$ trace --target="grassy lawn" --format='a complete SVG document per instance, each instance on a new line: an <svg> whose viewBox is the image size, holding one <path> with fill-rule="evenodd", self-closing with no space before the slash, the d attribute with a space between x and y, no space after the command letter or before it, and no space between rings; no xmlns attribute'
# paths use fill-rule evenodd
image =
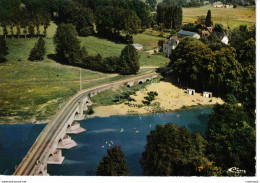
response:
<svg viewBox="0 0 260 183"><path fill-rule="evenodd" d="M240 25L248 25L250 26L256 23L256 12L254 7L243 7L239 6L236 8L215 8L209 5L206 6L193 8L183 8L183 23L194 23L197 19L198 17L203 15L206 16L208 10L211 10L212 15L212 19L214 23L219 23L223 24L224 27L230 26L232 28L238 27Z"/></svg>
<svg viewBox="0 0 260 183"><path fill-rule="evenodd" d="M40 62L18 61L8 61L8 62L0 64L0 71L1 75L0 80L0 88L1 92L0 99L0 122L9 121L13 121L17 122L29 120L34 116L36 120L44 120L56 113L58 106L79 90L79 69L69 66L61 65L54 62L45 62L47 61ZM106 77L109 75L82 69L82 79L84 84L91 82L91 80L100 78L101 79Z"/></svg>
<svg viewBox="0 0 260 183"><path fill-rule="evenodd" d="M150 50L157 46L158 45L158 41L160 40L164 40L166 38L157 37L159 36L154 36L150 34L148 34L148 31L142 34L138 34L133 36L134 40L134 43L138 43L142 45L145 51L146 50Z"/></svg>
<svg viewBox="0 0 260 183"><path fill-rule="evenodd" d="M85 46L87 50L90 55L95 55L100 54L104 57L113 56L119 56L121 52L121 50L127 45L122 44L118 44L107 40L92 36L87 36L89 37L79 37L79 38L81 41L81 45Z"/></svg>
<svg viewBox="0 0 260 183"><path fill-rule="evenodd" d="M8 62L0 64L0 71L1 75L0 80L0 89L1 93L0 98L0 122L23 122L44 121L50 118L65 101L79 90L79 68L63 65L50 61L35 62L23 61L8 61ZM129 77L132 76L120 76L116 74L105 74L84 69L82 69L82 77L83 89L109 82ZM149 71L149 69L141 69L139 74Z"/></svg>
<svg viewBox="0 0 260 183"><path fill-rule="evenodd" d="M100 54L104 57L111 56L118 56L121 54L121 50L127 45L122 44L118 44L107 40L106 39L102 39L92 36L88 36L90 37L80 37L81 43L81 44L85 46L89 54L93 55ZM169 61L169 59L162 55L150 55L146 53L142 52L139 52L140 56L140 65L143 66L156 66L160 67L161 66L165 66ZM151 37L156 37L144 34L139 34L135 36L143 37L142 42L143 43L137 42L141 44L146 43L147 46ZM153 39L157 41L152 42L150 41L151 48L155 47L157 44L158 40L163 39L159 37L157 37Z"/></svg>

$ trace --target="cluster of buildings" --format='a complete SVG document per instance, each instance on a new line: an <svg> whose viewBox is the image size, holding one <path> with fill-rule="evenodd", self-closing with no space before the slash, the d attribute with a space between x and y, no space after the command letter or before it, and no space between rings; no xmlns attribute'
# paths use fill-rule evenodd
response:
<svg viewBox="0 0 260 183"><path fill-rule="evenodd" d="M196 39L200 39L202 37L208 37L212 34L213 30L213 27L208 27L200 33L202 34L200 36L197 32L193 32L182 30L178 32L177 37L178 38L173 38L173 37L163 43L162 52L169 56L174 49L176 48L179 43L179 40L184 37L192 37ZM229 41L229 40L226 34L225 33L215 32L218 37L221 41L223 43L227 45ZM140 51L143 50L143 46L137 43L136 44L132 44L135 48L135 49ZM147 51L147 53L152 54L154 53L154 50L149 50L151 51ZM159 51L158 49L155 51Z"/></svg>
<svg viewBox="0 0 260 183"><path fill-rule="evenodd" d="M233 8L235 7L231 4L224 4L220 1L216 1L218 2L213 3L213 7L218 8Z"/></svg>
<svg viewBox="0 0 260 183"><path fill-rule="evenodd" d="M210 36L213 31L213 27L207 27L206 29L202 31L201 35L195 32L186 31L182 30L178 32L177 39L173 38L171 38L163 44L163 50L162 48L163 53L167 54L169 56L171 54L172 50L174 50L177 46L179 42L179 38L180 39L184 37L192 37L196 39L200 39L202 35L202 37L206 37ZM226 34L224 33L222 33L216 32L217 36L220 38L221 42L227 45L229 40Z"/></svg>

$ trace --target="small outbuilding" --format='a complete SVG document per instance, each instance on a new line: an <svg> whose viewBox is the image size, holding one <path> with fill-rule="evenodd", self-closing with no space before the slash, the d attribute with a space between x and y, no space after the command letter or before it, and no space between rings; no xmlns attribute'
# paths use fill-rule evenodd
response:
<svg viewBox="0 0 260 183"><path fill-rule="evenodd" d="M131 45L134 46L135 49L138 50L142 50L143 48L143 46L137 43Z"/></svg>
<svg viewBox="0 0 260 183"><path fill-rule="evenodd" d="M203 97L210 98L213 96L212 93L213 92L208 92L204 91L203 93Z"/></svg>
<svg viewBox="0 0 260 183"><path fill-rule="evenodd" d="M195 90L193 89L187 89L187 94L194 95L195 95Z"/></svg>

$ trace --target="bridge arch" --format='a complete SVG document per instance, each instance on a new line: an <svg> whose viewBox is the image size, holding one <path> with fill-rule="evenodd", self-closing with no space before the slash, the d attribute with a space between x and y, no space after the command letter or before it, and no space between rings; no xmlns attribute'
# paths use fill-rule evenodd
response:
<svg viewBox="0 0 260 183"><path fill-rule="evenodd" d="M138 85L139 84L143 84L143 81L139 81Z"/></svg>

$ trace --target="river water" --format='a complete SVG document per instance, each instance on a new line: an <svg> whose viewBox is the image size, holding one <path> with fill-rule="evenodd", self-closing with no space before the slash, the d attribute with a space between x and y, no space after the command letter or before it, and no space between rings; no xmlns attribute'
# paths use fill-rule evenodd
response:
<svg viewBox="0 0 260 183"><path fill-rule="evenodd" d="M212 109L199 109L197 110L193 110L161 114L155 114L136 116L115 116L102 118L96 117L81 121L81 126L88 131L77 135L71 135L72 139L75 140L78 146L69 150L62 150L62 153L65 159L62 165L48 165L48 173L51 175L81 175L93 176L95 175L95 171L104 155L106 155L106 151L109 146L117 145L121 146L127 160L127 163L130 167L131 175L136 176L142 176L142 169L139 162L145 149L146 141L146 137L155 127L158 124L177 123L179 127L184 126L193 132L195 131L199 131L204 135L207 125L208 115L212 112ZM14 171L14 167L19 164L39 134L46 125L21 124L19 125L0 125L0 174L11 175Z"/></svg>

